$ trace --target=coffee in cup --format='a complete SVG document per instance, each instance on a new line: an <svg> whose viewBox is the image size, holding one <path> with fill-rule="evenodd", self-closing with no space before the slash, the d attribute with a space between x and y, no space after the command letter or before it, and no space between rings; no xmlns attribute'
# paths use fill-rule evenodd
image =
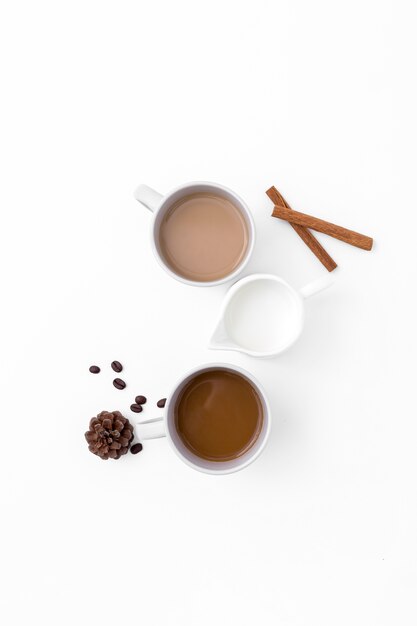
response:
<svg viewBox="0 0 417 626"><path fill-rule="evenodd" d="M245 255L248 244L248 228L242 212L231 200L211 192L201 192L184 196L175 202L164 215L159 228L159 249L165 261L175 273L189 280L204 282L218 280L230 274L238 267Z"/></svg>
<svg viewBox="0 0 417 626"><path fill-rule="evenodd" d="M196 456L213 462L226 462L242 456L254 445L262 429L263 417L263 406L257 391L249 380L236 372L219 368L200 373L190 379L181 391L174 409L176 430L184 445Z"/></svg>

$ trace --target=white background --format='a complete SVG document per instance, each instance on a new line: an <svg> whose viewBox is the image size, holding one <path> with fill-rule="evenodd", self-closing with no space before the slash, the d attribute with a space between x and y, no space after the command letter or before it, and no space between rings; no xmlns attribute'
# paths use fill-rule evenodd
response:
<svg viewBox="0 0 417 626"><path fill-rule="evenodd" d="M148 626L226 624L375 626L416 624L417 541L415 349L416 229L414 64L416 51L413 2L378 0L339 2L328 0L186 1L3 0L0 13L1 103L1 475L1 622L8 626L136 623ZM293 207L375 237L371 254L319 235L338 265L335 286L308 302L305 332L295 347L279 358L261 362L235 353L212 353L205 348L227 286L211 289L189 288L169 278L152 258L149 238L150 214L133 199L133 189L142 181L163 192L181 183L199 179L217 181L236 190L251 206L258 230L257 248L246 272L273 271L298 287L326 272L289 226L273 218L265 190L274 183ZM164 440L147 443L140 455L104 462L89 453L83 435L90 417L103 409L120 409L131 419L130 405L136 393L149 396L143 418L159 415L155 403L182 373L197 364L220 358L247 368L264 383L274 412L270 444L260 460L241 473L219 478L194 472L174 456ZM124 392L114 390L109 362L120 359L128 386ZM103 367L99 377L87 372L93 362Z"/></svg>

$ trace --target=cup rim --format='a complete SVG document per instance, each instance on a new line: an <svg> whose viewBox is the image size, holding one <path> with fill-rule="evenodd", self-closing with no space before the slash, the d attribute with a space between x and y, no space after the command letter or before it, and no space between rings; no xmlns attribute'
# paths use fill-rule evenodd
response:
<svg viewBox="0 0 417 626"><path fill-rule="evenodd" d="M167 194L163 195L162 201L154 212L154 216L151 234L151 244L154 255L159 263L171 277L187 285L198 287L210 287L220 285L235 279L244 269L251 258L255 243L256 234L254 221L250 209L244 200L233 190L221 184L208 181L192 181L180 185L170 190ZM158 250L156 244L156 217L160 211L173 195L178 192L197 185L205 185L232 195L236 200L240 207L244 212L249 224L249 241L245 256L235 270L222 278L212 281L195 281L181 276L175 273L164 260Z"/></svg>
<svg viewBox="0 0 417 626"><path fill-rule="evenodd" d="M237 365L223 362L210 362L195 367L184 373L178 381L173 386L170 395L167 399L166 405L164 410L163 419L165 434L171 448L182 461L190 467L200 472L215 475L221 475L230 474L244 469L256 460L264 450L268 442L271 428L271 414L270 405L267 396L263 387L255 377L245 369ZM172 439L168 426L168 417L170 412L172 399L175 393L189 377L209 369L218 369L224 368L239 373L250 380L261 397L264 405L265 413L263 417L264 421L264 434L262 443L253 454L248 456L241 464L229 468L215 469L206 468L199 465L183 455L177 447Z"/></svg>

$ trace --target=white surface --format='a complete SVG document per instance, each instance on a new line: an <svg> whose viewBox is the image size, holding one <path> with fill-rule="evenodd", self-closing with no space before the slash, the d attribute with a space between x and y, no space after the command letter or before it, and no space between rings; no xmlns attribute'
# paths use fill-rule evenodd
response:
<svg viewBox="0 0 417 626"><path fill-rule="evenodd" d="M415 353L416 347L415 67L414 3L363 0L346 3L308 0L240 2L46 1L5 0L0 6L1 97L1 360L1 619L8 626L136 623L193 625L232 624L351 626L416 625L415 599L417 546ZM83 436L90 417L103 408L120 409L130 416L129 405L138 392L148 396L144 419L159 415L154 405L184 370L214 358L205 346L228 285L211 290L189 287L171 279L154 261L149 244L150 214L133 199L134 188L142 181L163 192L185 181L205 178L234 188L251 206L258 229L258 243L246 272L275 272L298 288L325 271L288 225L273 219L265 190L274 183L293 207L376 237L371 254L318 235L340 266L335 286L310 300L304 333L293 349L272 361L256 361L236 353L224 353L224 360L243 365L262 381L271 399L273 425L270 443L260 459L243 472L218 478L194 472L167 450L167 441L148 442L141 454L106 463L89 454ZM117 358L125 365L126 391L114 390L109 362ZM98 377L87 372L93 362L103 367Z"/></svg>

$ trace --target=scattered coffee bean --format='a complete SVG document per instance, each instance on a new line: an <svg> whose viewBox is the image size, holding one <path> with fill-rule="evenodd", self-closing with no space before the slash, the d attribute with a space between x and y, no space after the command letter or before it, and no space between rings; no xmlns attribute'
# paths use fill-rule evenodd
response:
<svg viewBox="0 0 417 626"><path fill-rule="evenodd" d="M139 413L143 410L141 405L137 403L135 403L130 406L131 411L136 412L134 413Z"/></svg>
<svg viewBox="0 0 417 626"><path fill-rule="evenodd" d="M111 367L115 372L120 373L123 369L123 368L122 364L118 361L114 361L111 363Z"/></svg>
<svg viewBox="0 0 417 626"><path fill-rule="evenodd" d="M95 365L91 365L93 366L90 366L89 371L94 374L96 374L100 372L101 371L99 367Z"/></svg>
<svg viewBox="0 0 417 626"><path fill-rule="evenodd" d="M164 408L166 403L166 398L162 398L164 399L160 399L157 403L157 406L160 408Z"/></svg>
<svg viewBox="0 0 417 626"><path fill-rule="evenodd" d="M131 445L130 451L132 454L136 454L140 452L143 448L143 447L141 443L137 443L132 446Z"/></svg>
<svg viewBox="0 0 417 626"><path fill-rule="evenodd" d="M137 397L136 395L135 401L137 404L142 405L146 403L147 402L147 398L146 397L142 395L138 395Z"/></svg>
<svg viewBox="0 0 417 626"><path fill-rule="evenodd" d="M115 378L113 381L113 385L118 389L121 390L125 388L126 386L126 382L119 378Z"/></svg>

